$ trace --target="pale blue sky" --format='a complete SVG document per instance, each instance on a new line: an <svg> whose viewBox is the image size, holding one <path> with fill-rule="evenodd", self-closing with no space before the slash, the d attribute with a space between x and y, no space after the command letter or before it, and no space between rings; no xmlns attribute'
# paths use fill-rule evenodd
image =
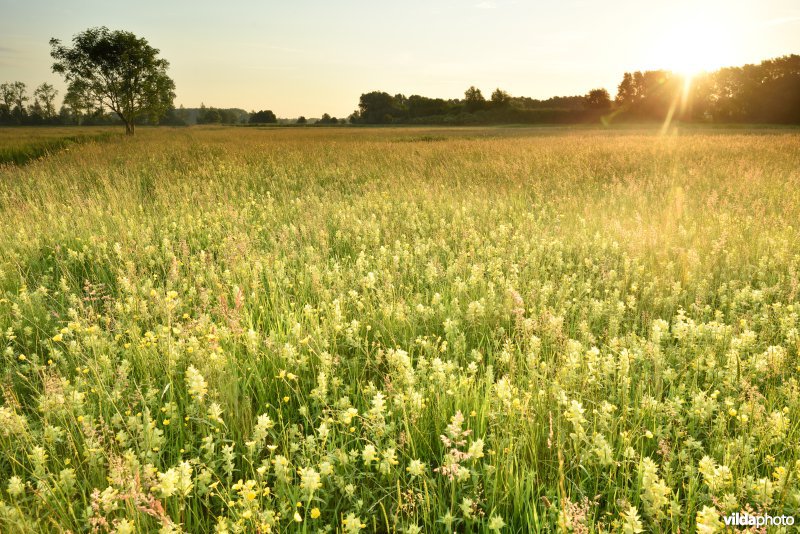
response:
<svg viewBox="0 0 800 534"><path fill-rule="evenodd" d="M583 94L595 87L605 87L614 95L623 71L659 67L690 70L750 62L800 51L800 2L796 0L649 0L571 0L526 2L519 0L408 0L401 2L355 1L220 1L147 0L123 2L93 0L71 1L0 1L0 81L24 80L30 89L44 81L53 83L63 92L64 84L51 72L48 41L52 36L67 41L87 27L105 25L112 29L126 29L146 38L171 64L170 73L177 85L177 104L270 109L282 117L331 115L346 116L356 107L360 93L372 90L450 98L460 98L467 87L476 84L487 96L497 86L513 94L543 98L555 95Z"/></svg>

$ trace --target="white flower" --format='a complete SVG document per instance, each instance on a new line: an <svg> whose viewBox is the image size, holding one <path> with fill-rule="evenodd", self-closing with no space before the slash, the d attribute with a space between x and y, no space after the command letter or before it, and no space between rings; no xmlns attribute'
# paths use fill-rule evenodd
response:
<svg viewBox="0 0 800 534"><path fill-rule="evenodd" d="M385 411L385 396L379 391L377 391L371 402L372 406L370 413L375 416L381 416Z"/></svg>
<svg viewBox="0 0 800 534"><path fill-rule="evenodd" d="M133 534L135 531L133 523L132 523L126 519L121 519L116 523L116 527L115 534Z"/></svg>
<svg viewBox="0 0 800 534"><path fill-rule="evenodd" d="M723 527L718 511L714 507L704 506L703 509L698 512L696 516L697 532L701 534L713 534L722 531Z"/></svg>
<svg viewBox="0 0 800 534"><path fill-rule="evenodd" d="M366 444L362 452L362 458L366 466L370 466L377 458L377 452L375 448L372 444Z"/></svg>
<svg viewBox="0 0 800 534"><path fill-rule="evenodd" d="M652 322L651 328L651 334L650 338L653 343L659 344L662 339L664 334L668 332L669 328L669 323L662 319L657 319Z"/></svg>
<svg viewBox="0 0 800 534"><path fill-rule="evenodd" d="M643 532L643 525L640 519L637 509L632 505L622 514L623 518L622 531L625 534L638 534Z"/></svg>
<svg viewBox="0 0 800 534"><path fill-rule="evenodd" d="M206 381L202 375L194 366L190 365L186 371L186 381L189 394L195 398L199 402L201 403L208 390Z"/></svg>
<svg viewBox="0 0 800 534"><path fill-rule="evenodd" d="M640 466L640 471L642 478L642 499L645 504L645 511L651 516L658 518L663 514L662 508L668 504L670 492L669 488L657 474L658 470L657 466L651 458L644 457Z"/></svg>
<svg viewBox="0 0 800 534"><path fill-rule="evenodd" d="M25 484L19 476L12 476L9 480L7 489L10 496L15 497L22 495L25 491Z"/></svg>
<svg viewBox="0 0 800 534"><path fill-rule="evenodd" d="M479 459L484 457L484 453L483 451L484 445L484 441L481 439L477 439L471 443L467 453L474 459Z"/></svg>
<svg viewBox="0 0 800 534"><path fill-rule="evenodd" d="M420 476L424 475L426 467L425 464L418 459L413 459L409 464L405 470L412 476Z"/></svg>
<svg viewBox="0 0 800 534"><path fill-rule="evenodd" d="M269 430L273 428L275 424L267 414L263 414L258 416L256 424L253 431L253 441L260 444L267 438Z"/></svg>
<svg viewBox="0 0 800 534"><path fill-rule="evenodd" d="M178 468L172 468L162 473L158 473L159 483L158 487L163 497L170 497L176 494L187 496L191 491L193 487L192 476L192 469L190 464L186 461L179 464Z"/></svg>
<svg viewBox="0 0 800 534"><path fill-rule="evenodd" d="M387 448L383 453L383 457L380 464L379 469L381 473L387 474L391 471L391 467L398 464L396 456L396 452L394 448Z"/></svg>
<svg viewBox="0 0 800 534"><path fill-rule="evenodd" d="M493 531L498 532L503 529L507 525L503 519L500 515L495 514L489 519L488 526L489 530Z"/></svg>
<svg viewBox="0 0 800 534"><path fill-rule="evenodd" d="M315 469L308 467L300 470L301 483L300 484L301 489L309 495L313 494L313 492L322 487L321 476Z"/></svg>
<svg viewBox="0 0 800 534"><path fill-rule="evenodd" d="M342 521L343 531L348 534L355 534L359 533L361 529L365 528L366 526L359 517L355 516L356 515L350 512Z"/></svg>

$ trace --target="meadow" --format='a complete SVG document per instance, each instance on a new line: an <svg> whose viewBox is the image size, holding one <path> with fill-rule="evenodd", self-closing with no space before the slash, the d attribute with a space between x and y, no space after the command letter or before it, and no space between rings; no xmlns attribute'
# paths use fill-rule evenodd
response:
<svg viewBox="0 0 800 534"><path fill-rule="evenodd" d="M120 135L118 130L106 127L36 127L34 128L0 128L0 164L24 164L36 159L46 157L52 153L60 151L69 150L76 145L86 142L107 140Z"/></svg>
<svg viewBox="0 0 800 534"><path fill-rule="evenodd" d="M383 128L200 128L140 130L135 137L91 140L21 165L0 165L0 529L4 532L598 532L723 532L725 515L736 512L800 515L800 131L702 129L661 136L657 129L531 128L439 129Z"/></svg>

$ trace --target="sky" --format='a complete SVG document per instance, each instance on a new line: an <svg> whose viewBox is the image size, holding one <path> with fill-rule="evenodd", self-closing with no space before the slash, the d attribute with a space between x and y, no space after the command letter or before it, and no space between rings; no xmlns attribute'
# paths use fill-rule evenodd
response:
<svg viewBox="0 0 800 534"><path fill-rule="evenodd" d="M55 85L63 96L65 84L51 69L49 38L56 37L67 43L79 32L94 25L127 30L147 39L170 63L169 73L176 83L176 105L234 107L250 110L271 109L280 117L318 117L325 113L344 118L357 107L359 95L372 90L446 98L462 98L466 88L475 84L487 97L497 86L516 96L543 97L584 94L593 88L604 87L613 95L624 71L666 68L688 73L725 66L746 64L800 51L800 1L796 0L594 0L450 0L360 1L354 0L224 1L142 0L122 2L114 0L0 1L0 82L21 80L32 89L44 81Z"/></svg>

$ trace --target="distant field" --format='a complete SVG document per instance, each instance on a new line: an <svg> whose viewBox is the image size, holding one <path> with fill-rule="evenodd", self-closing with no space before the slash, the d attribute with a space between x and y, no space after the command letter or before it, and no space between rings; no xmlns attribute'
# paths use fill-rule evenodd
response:
<svg viewBox="0 0 800 534"><path fill-rule="evenodd" d="M73 145L93 141L99 141L119 136L119 128L101 127L0 127L0 163L23 164L40 157L44 157L54 152L68 148Z"/></svg>
<svg viewBox="0 0 800 534"><path fill-rule="evenodd" d="M112 135L0 170L0 531L318 532L716 532L731 512L800 515L800 135L793 129L702 129L662 137L655 128L632 127L610 130L590 128L225 128L141 129L134 138ZM75 130L0 130L0 151L74 134Z"/></svg>

